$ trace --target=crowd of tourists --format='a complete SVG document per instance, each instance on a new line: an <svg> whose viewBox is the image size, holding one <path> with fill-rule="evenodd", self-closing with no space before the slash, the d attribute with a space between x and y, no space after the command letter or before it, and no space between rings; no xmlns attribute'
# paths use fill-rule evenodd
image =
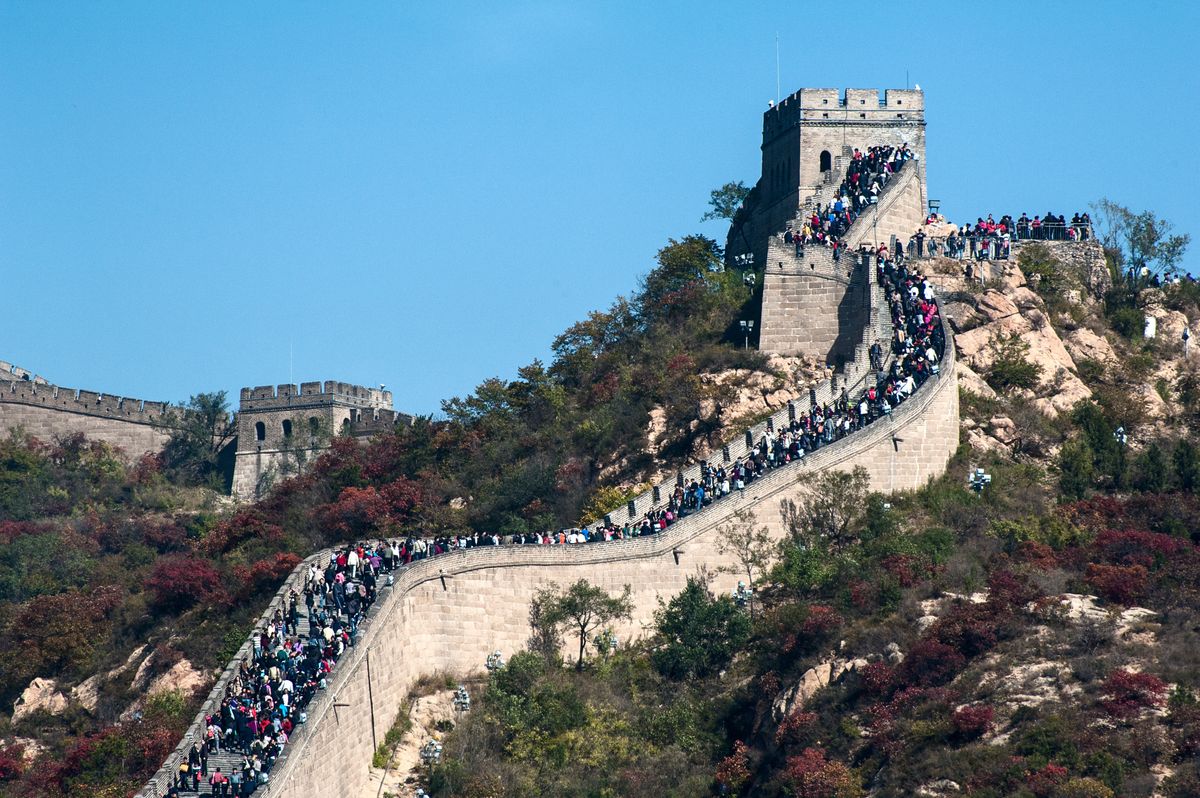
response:
<svg viewBox="0 0 1200 798"><path fill-rule="evenodd" d="M1015 222L1011 215L1003 215L997 220L990 214L985 218L979 217L974 224L966 223L942 239L929 235L923 227L913 235L906 246L907 256L916 258L933 257L941 254L954 259L987 260L1001 260L1010 258L1012 243L1023 241L1087 241L1093 238L1090 214L1076 212L1069 221L1064 216L1048 213L1044 216L1035 216L1031 219L1024 212ZM931 214L926 220L925 227L943 222L938 216Z"/></svg>
<svg viewBox="0 0 1200 798"><path fill-rule="evenodd" d="M795 246L797 255L802 255L805 245L819 245L832 247L835 260L839 259L844 248L842 239L848 229L867 206L876 202L883 189L914 153L905 143L900 147L884 146L870 147L865 153L855 148L846 175L837 189L833 201L825 205L818 205L798 229L790 228L784 234L785 241Z"/></svg>
<svg viewBox="0 0 1200 798"><path fill-rule="evenodd" d="M292 589L264 627L254 631L251 654L240 663L218 706L206 716L202 740L197 740L179 765L167 796L206 789L219 798L243 798L269 781L269 773L297 726L307 721L307 706L325 686L336 663L355 644L361 622L376 599L380 581L399 566L400 543L382 542L350 546L334 553L323 566L313 562L305 573L301 590ZM425 556L438 544L422 541Z"/></svg>

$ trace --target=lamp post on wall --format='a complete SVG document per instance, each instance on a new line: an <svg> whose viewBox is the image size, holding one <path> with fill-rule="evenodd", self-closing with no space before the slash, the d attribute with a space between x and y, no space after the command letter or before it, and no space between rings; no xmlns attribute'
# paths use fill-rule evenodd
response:
<svg viewBox="0 0 1200 798"><path fill-rule="evenodd" d="M991 484L992 476L986 472L982 467L977 467L970 472L968 482L971 489L978 495L980 495L984 487Z"/></svg>
<svg viewBox="0 0 1200 798"><path fill-rule="evenodd" d="M753 332L755 324L755 320L741 320L739 323L744 336L744 348L748 350L748 345L749 337Z"/></svg>

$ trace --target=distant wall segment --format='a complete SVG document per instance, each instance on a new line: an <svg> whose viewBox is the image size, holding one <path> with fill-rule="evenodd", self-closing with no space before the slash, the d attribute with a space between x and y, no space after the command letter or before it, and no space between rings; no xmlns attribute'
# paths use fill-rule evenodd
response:
<svg viewBox="0 0 1200 798"><path fill-rule="evenodd" d="M274 480L292 473L306 461L327 447L331 436L345 433L362 437L393 428L398 423L411 424L414 417L394 411L392 393L381 388L372 388L334 381L243 388L240 393L233 491L235 498L256 499Z"/></svg>
<svg viewBox="0 0 1200 798"><path fill-rule="evenodd" d="M35 379L3 379L5 373L0 373L0 433L20 429L37 438L48 441L78 433L120 448L130 459L161 450L170 436L160 427L156 426L167 409L167 404L51 385Z"/></svg>

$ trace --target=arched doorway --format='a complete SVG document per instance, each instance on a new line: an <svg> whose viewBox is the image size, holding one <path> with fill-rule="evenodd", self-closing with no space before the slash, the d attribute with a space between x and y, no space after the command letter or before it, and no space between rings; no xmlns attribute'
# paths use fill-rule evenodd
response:
<svg viewBox="0 0 1200 798"><path fill-rule="evenodd" d="M825 150L820 153L820 172L824 173L830 171L832 167L832 158L831 153L827 150Z"/></svg>

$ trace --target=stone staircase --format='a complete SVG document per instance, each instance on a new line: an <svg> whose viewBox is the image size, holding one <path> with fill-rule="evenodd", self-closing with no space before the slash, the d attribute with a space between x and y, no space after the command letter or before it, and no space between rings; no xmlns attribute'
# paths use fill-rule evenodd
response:
<svg viewBox="0 0 1200 798"><path fill-rule="evenodd" d="M177 770L181 761L186 759L190 745L201 738L204 714L217 712L227 686L239 663L252 654L252 643L248 641L223 674L181 745L166 766ZM193 782L189 775L186 788L178 790L178 794L183 798L194 796L211 796L213 792L208 780L218 767L227 778L235 771L241 772L245 753L237 748L237 743L234 739L228 749L223 745L219 752L210 753L205 773L201 777L198 790L191 789ZM301 583L309 562L315 559L320 563L328 563L329 552L324 552L301 563L277 594L275 599L256 625L256 629L263 628L275 609L282 606L282 600L288 590ZM305 608L301 605L297 636L307 640L315 632L319 634ZM387 589L382 577L377 586L379 603ZM294 723L293 736L304 727L298 722L298 713ZM357 580L347 579L347 591L361 583ZM347 657L352 649L348 647L342 658ZM303 712L307 708L298 708L297 712ZM228 795L235 795L230 789Z"/></svg>

